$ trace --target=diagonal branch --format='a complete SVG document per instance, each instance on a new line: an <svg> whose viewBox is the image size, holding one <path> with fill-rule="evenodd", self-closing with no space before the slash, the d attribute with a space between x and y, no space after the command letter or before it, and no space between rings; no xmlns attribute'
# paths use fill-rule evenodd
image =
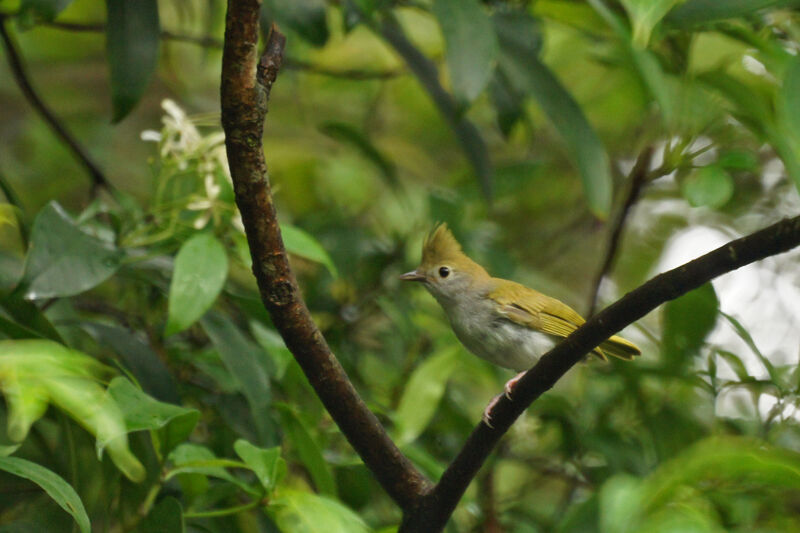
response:
<svg viewBox="0 0 800 533"><path fill-rule="evenodd" d="M255 275L263 301L275 325L302 368L311 385L342 432L390 496L405 510L411 508L420 495L429 491L430 483L397 448L377 419L360 398L310 316L289 266L279 228L268 179L262 144L263 127L270 90L281 64L285 38L273 25L263 57L258 58L259 0L228 0L222 70L221 97L222 121L226 136L226 147L238 205L247 234Z"/></svg>
<svg viewBox="0 0 800 533"><path fill-rule="evenodd" d="M654 277L590 319L586 323L540 359L538 363L522 377L514 391L513 401L502 395L494 408L492 417L493 429L482 423L475 428L460 452L444 473L433 491L423 497L415 513L407 513L400 532L436 532L443 528L472 479L502 436L531 403L548 390L571 368L601 342L662 304L696 288L721 275L767 257L788 251L800 244L800 216L784 220L750 235L730 242L709 253L679 267Z"/></svg>
<svg viewBox="0 0 800 533"><path fill-rule="evenodd" d="M90 156L60 121L44 102L35 90L30 82L18 51L12 39L5 26L6 15L0 13L0 40L2 40L13 76L22 93L31 105L41 116L73 154L78 161L84 166L92 181L92 188L93 194L99 186L108 186L109 182Z"/></svg>

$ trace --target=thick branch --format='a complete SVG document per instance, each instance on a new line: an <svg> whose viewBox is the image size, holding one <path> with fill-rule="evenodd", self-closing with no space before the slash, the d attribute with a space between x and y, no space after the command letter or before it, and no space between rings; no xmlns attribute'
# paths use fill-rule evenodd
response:
<svg viewBox="0 0 800 533"><path fill-rule="evenodd" d="M514 391L513 401L502 396L493 409L492 428L482 423L475 428L459 454L447 469L433 491L424 497L415 513L407 513L400 532L436 532L443 528L469 484L500 438L533 401L552 387L567 371L604 340L645 315L663 303L676 298L721 275L766 257L785 252L800 245L800 216L784 220L748 236L733 241L697 259L655 277L599 313L540 359L538 363L523 376Z"/></svg>
<svg viewBox="0 0 800 533"><path fill-rule="evenodd" d="M586 316L592 316L595 312L600 285L612 268L617 252L625 224L632 206L638 201L642 190L650 175L649 170L654 149L648 145L639 155L627 181L628 187L626 196L614 220L606 247L602 264L594 279L590 293L590 300Z"/></svg>
<svg viewBox="0 0 800 533"><path fill-rule="evenodd" d="M47 106L30 83L19 53L5 26L5 15L0 15L0 40L2 40L13 76L22 93L34 109L41 115L44 120L53 130L60 139L64 142L75 157L85 168L91 177L93 190L100 186L108 186L108 182L101 170L94 162L89 155Z"/></svg>
<svg viewBox="0 0 800 533"><path fill-rule="evenodd" d="M259 0L229 0L224 43L221 91L222 122L226 135L226 147L238 205L246 231L253 262L253 272L257 280L262 299L276 327L299 363L313 388L340 429L387 492L405 510L410 509L418 497L428 491L430 484L393 443L379 422L360 398L314 323L301 297L284 249L268 180L262 145L262 136L268 96L281 64L285 38L274 26L260 62L257 53Z"/></svg>

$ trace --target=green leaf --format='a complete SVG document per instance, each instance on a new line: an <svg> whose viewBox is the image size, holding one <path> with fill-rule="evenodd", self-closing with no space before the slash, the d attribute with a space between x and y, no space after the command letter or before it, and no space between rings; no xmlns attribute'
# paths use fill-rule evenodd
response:
<svg viewBox="0 0 800 533"><path fill-rule="evenodd" d="M498 44L490 19L478 0L433 0L432 11L438 20L443 32L446 48L446 61L454 94L459 101L466 103L472 102L486 87L494 67L498 51Z"/></svg>
<svg viewBox="0 0 800 533"><path fill-rule="evenodd" d="M757 155L750 151L740 150L727 150L720 154L716 163L718 166L728 170L756 172L760 168L760 163Z"/></svg>
<svg viewBox="0 0 800 533"><path fill-rule="evenodd" d="M633 22L633 43L640 48L646 48L649 42L653 30L662 18L678 3L683 0L620 0Z"/></svg>
<svg viewBox="0 0 800 533"><path fill-rule="evenodd" d="M250 469L248 465L240 462L226 459L218 459L211 450L201 445L190 443L184 443L179 445L169 454L168 459L172 464L172 468L168 469L165 475L165 481L182 474L195 474L217 478L228 482L238 487L249 494L258 497L262 492L251 487L246 483L230 473L226 468Z"/></svg>
<svg viewBox="0 0 800 533"><path fill-rule="evenodd" d="M266 449L255 446L243 439L239 439L234 444L234 450L244 463L251 468L266 491L270 494L278 485L287 473L287 467L285 461L280 457L281 451L280 446L273 447Z"/></svg>
<svg viewBox="0 0 800 533"><path fill-rule="evenodd" d="M721 20L745 16L763 9L774 8L795 7L800 6L800 0L689 0L670 11L666 18L665 22L671 25L683 28L689 28Z"/></svg>
<svg viewBox="0 0 800 533"><path fill-rule="evenodd" d="M200 413L196 410L158 401L146 394L135 386L126 378L118 377L112 380L108 387L108 392L120 408L122 412L128 432L143 430L160 430L160 452L165 455L180 443L186 440L199 420Z"/></svg>
<svg viewBox="0 0 800 533"><path fill-rule="evenodd" d="M696 170L682 182L681 187L682 194L693 207L704 206L714 208L719 208L723 206L732 198L734 191L733 179L728 172L718 165L710 165Z"/></svg>
<svg viewBox="0 0 800 533"><path fill-rule="evenodd" d="M273 21L284 27L292 28L299 36L313 45L319 47L324 46L329 37L329 32L326 17L326 5L324 0L265 0L262 9L263 26L267 28Z"/></svg>
<svg viewBox="0 0 800 533"><path fill-rule="evenodd" d="M238 382L250 406L251 414L261 444L268 445L276 444L276 431L269 410L272 400L268 369L270 361L262 349L247 339L241 331L225 316L211 312L201 320L203 327L215 346L227 370Z"/></svg>
<svg viewBox="0 0 800 533"><path fill-rule="evenodd" d="M306 259L320 263L325 266L333 277L338 277L338 272L332 260L326 251L315 238L303 230L294 226L287 224L280 224L281 232L285 247L288 252Z"/></svg>
<svg viewBox="0 0 800 533"><path fill-rule="evenodd" d="M58 505L72 516L80 529L81 533L91 533L91 527L88 515L77 493L65 480L53 472L35 463L16 457L0 457L0 470L29 480L41 487Z"/></svg>
<svg viewBox="0 0 800 533"><path fill-rule="evenodd" d="M42 21L47 22L52 22L60 12L64 10L73 0L21 0L18 15L20 22L25 26L32 25Z"/></svg>
<svg viewBox="0 0 800 533"><path fill-rule="evenodd" d="M762 364L770 377L770 379L776 387L783 391L789 384L785 382L785 378L766 356L759 350L753 338L744 326L733 316L723 312L719 312L731 325L739 337L745 342L752 352L759 360Z"/></svg>
<svg viewBox="0 0 800 533"><path fill-rule="evenodd" d="M308 471L318 492L335 498L337 494L336 485L331 469L323 457L321 448L312 437L308 428L295 411L289 406L285 404L275 404L281 416L281 427L296 451L301 461Z"/></svg>
<svg viewBox="0 0 800 533"><path fill-rule="evenodd" d="M396 426L396 440L399 446L409 443L418 437L431 420L445 391L446 385L452 372L457 366L459 351L458 347L450 346L430 356L413 371L403 392L394 419Z"/></svg>
<svg viewBox="0 0 800 533"><path fill-rule="evenodd" d="M134 531L137 533L185 533L185 527L182 506L178 500L172 496L167 496L162 499L155 505L144 519L139 524Z"/></svg>
<svg viewBox="0 0 800 533"><path fill-rule="evenodd" d="M285 489L280 492L279 497L272 501L266 510L281 531L295 533L367 533L371 530L358 515L338 502L329 498L311 493L289 489Z"/></svg>
<svg viewBox="0 0 800 533"><path fill-rule="evenodd" d="M663 351L669 365L683 365L689 357L695 355L703 344L706 337L711 331L716 323L719 306L719 302L711 282L706 284L674 300L670 301L664 306L663 317Z"/></svg>
<svg viewBox="0 0 800 533"><path fill-rule="evenodd" d="M272 377L276 380L282 380L287 368L295 358L286 346L281 336L274 330L269 328L259 321L253 319L250 323L250 330L257 343L264 349L271 359L274 365L274 373Z"/></svg>
<svg viewBox="0 0 800 533"><path fill-rule="evenodd" d="M56 202L51 202L41 210L34 221L22 284L25 298L36 299L70 296L81 293L98 285L114 274L119 267L122 253L111 245L81 231Z"/></svg>
<svg viewBox="0 0 800 533"><path fill-rule="evenodd" d="M735 354L726 350L717 349L716 353L725 360L725 362L729 365L736 375L740 382L752 381L752 378L749 374L742 360Z"/></svg>
<svg viewBox="0 0 800 533"><path fill-rule="evenodd" d="M358 149L364 157L370 161L380 170L382 175L390 186L395 187L399 186L396 165L377 149L367 136L354 126L341 122L329 121L319 125L319 130L324 134L331 138L341 142L349 144Z"/></svg>
<svg viewBox="0 0 800 533"><path fill-rule="evenodd" d="M106 42L108 63L110 68L110 78L113 113L111 122L116 123L126 117L139 101L148 85L157 64L160 35L160 27L157 0L138 0L134 2L127 0L106 0L107 12Z"/></svg>
<svg viewBox="0 0 800 533"><path fill-rule="evenodd" d="M175 259L173 275L170 286L168 306L168 317L165 329L165 337L186 329L201 317L213 304L223 287L228 274L228 259L223 245L210 233L201 233L192 237L182 245Z"/></svg>
<svg viewBox="0 0 800 533"><path fill-rule="evenodd" d="M603 219L607 218L611 207L613 187L608 156L602 143L577 103L548 68L534 54L508 53L504 50L501 56L501 65L512 85L522 92L533 94L547 116L561 135L573 160L578 167L589 207L596 216Z"/></svg>

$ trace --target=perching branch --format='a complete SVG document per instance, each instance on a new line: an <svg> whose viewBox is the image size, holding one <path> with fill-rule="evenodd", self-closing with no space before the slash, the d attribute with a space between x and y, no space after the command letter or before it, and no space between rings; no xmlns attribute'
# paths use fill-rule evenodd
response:
<svg viewBox="0 0 800 533"><path fill-rule="evenodd" d="M271 87L281 66L285 37L273 26L263 55L258 58L259 0L228 0L222 69L221 98L222 121L226 136L226 147L238 206L246 230L253 263L252 267L263 301L280 333L324 405L345 436L393 500L405 510L410 509L419 496L430 490L430 483L397 448L376 418L360 398L313 321L301 297L284 249L268 180L262 145L263 126Z"/></svg>
<svg viewBox="0 0 800 533"><path fill-rule="evenodd" d="M595 277L590 292L590 298L586 316L591 316L595 313L600 286L603 280L609 273L616 257L623 230L632 206L638 201L642 190L650 175L649 168L652 160L653 150L652 146L647 146L639 155L628 177L627 182L628 186L625 198L617 213L612 225L602 264Z"/></svg>
<svg viewBox="0 0 800 533"><path fill-rule="evenodd" d="M422 498L415 512L406 514L400 532L436 532L443 528L469 484L499 440L512 424L538 397L551 388L571 368L603 341L664 303L695 289L721 275L770 256L785 252L800 245L800 216L784 220L750 235L733 241L699 258L653 278L596 315L540 359L538 363L521 378L513 392L513 402L503 395L494 407L492 419L493 429L481 422L473 431L459 454L449 466L432 492Z"/></svg>
<svg viewBox="0 0 800 533"><path fill-rule="evenodd" d="M42 117L55 133L67 146L74 156L85 168L91 177L93 193L99 186L108 186L109 182L100 169L94 162L89 155L55 115L46 105L30 83L19 53L5 26L6 15L0 13L0 40L2 40L13 76L22 93L31 105Z"/></svg>

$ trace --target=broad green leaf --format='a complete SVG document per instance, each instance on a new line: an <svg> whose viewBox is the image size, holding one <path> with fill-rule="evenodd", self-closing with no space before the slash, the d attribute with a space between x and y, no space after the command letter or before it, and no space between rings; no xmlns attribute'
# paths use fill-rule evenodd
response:
<svg viewBox="0 0 800 533"><path fill-rule="evenodd" d="M242 332L225 316L211 312L201 320L203 327L216 348L226 368L237 381L250 406L251 415L257 429L260 443L270 445L277 443L276 431L269 410L272 400L268 369L270 364L268 358L262 349L246 338Z"/></svg>
<svg viewBox="0 0 800 533"><path fill-rule="evenodd" d="M602 143L577 103L548 68L534 55L508 52L505 49L501 55L501 65L509 80L518 90L533 95L554 126L560 133L573 160L579 169L590 210L600 218L607 218L611 207L613 187L608 156Z"/></svg>
<svg viewBox="0 0 800 533"><path fill-rule="evenodd" d="M696 170L682 181L681 188L682 194L693 207L704 206L717 209L725 205L732 197L734 193L733 179L728 172L718 165L710 165Z"/></svg>
<svg viewBox="0 0 800 533"><path fill-rule="evenodd" d="M796 7L800 5L800 0L689 0L671 10L664 21L671 25L683 28L688 28L705 24L716 21L745 16L760 10L770 8Z"/></svg>
<svg viewBox="0 0 800 533"><path fill-rule="evenodd" d="M27 479L38 485L63 509L72 516L80 529L81 533L91 533L91 525L84 506L75 490L62 478L50 470L30 461L15 457L0 457L0 469L13 475Z"/></svg>
<svg viewBox="0 0 800 533"><path fill-rule="evenodd" d="M7 332L10 338L46 338L60 343L64 341L58 332L42 311L34 303L24 299L22 295L16 291L0 300L0 314L8 328Z"/></svg>
<svg viewBox="0 0 800 533"><path fill-rule="evenodd" d="M199 319L213 304L223 287L228 274L228 259L223 245L210 233L201 233L194 236L184 243L175 258L173 277L170 286L168 306L168 317L165 329L165 337L186 329Z"/></svg>
<svg viewBox="0 0 800 533"><path fill-rule="evenodd" d="M268 493L271 493L283 479L287 473L287 467L284 459L280 457L281 451L280 446L272 447L267 449L257 447L242 439L238 439L234 444L234 449L243 462L252 469L261 484Z"/></svg>
<svg viewBox="0 0 800 533"><path fill-rule="evenodd" d="M160 431L160 453L166 454L177 445L187 439L197 423L200 413L196 410L158 401L134 386L127 378L117 377L112 380L108 387L108 392L120 408L124 417L126 427L128 432L143 430Z"/></svg>
<svg viewBox="0 0 800 533"><path fill-rule="evenodd" d="M261 491L253 488L229 472L227 468L249 469L250 467L244 463L227 459L218 459L211 450L201 445L190 443L181 443L170 453L168 458L172 465L167 471L164 477L168 480L178 475L187 474L195 474L217 478L228 482L238 487L249 494L259 496Z"/></svg>
<svg viewBox="0 0 800 533"><path fill-rule="evenodd" d="M115 123L126 117L139 101L148 85L157 64L160 38L160 27L157 0L106 0L107 14L106 39L107 56L110 70L110 80L113 112L111 121Z"/></svg>
<svg viewBox="0 0 800 533"><path fill-rule="evenodd" d="M501 71L496 70L494 75L489 84L489 95L497 114L497 120L500 130L506 138L509 136L514 126L524 115L524 104L522 96L510 85Z"/></svg>
<svg viewBox="0 0 800 533"><path fill-rule="evenodd" d="M621 0L622 3L633 23L633 43L640 48L646 48L649 42L653 30L662 18L678 3L683 0Z"/></svg>
<svg viewBox="0 0 800 533"><path fill-rule="evenodd" d="M103 282L115 273L119 267L122 253L111 245L81 231L57 203L51 202L41 210L34 221L22 284L25 298L36 299L70 296L86 291Z"/></svg>
<svg viewBox="0 0 800 533"><path fill-rule="evenodd" d="M145 469L129 449L125 420L117 403L97 382L109 374L109 369L85 354L48 340L0 340L0 385L6 398L9 412L9 437L16 442L23 440L27 435L31 425L42 416L49 402L64 411L96 437L98 458L106 449L114 463L129 479L139 482L145 477Z"/></svg>
<svg viewBox="0 0 800 533"><path fill-rule="evenodd" d="M185 529L182 506L178 500L172 496L166 496L157 503L135 529L135 533L184 533Z"/></svg>
<svg viewBox="0 0 800 533"><path fill-rule="evenodd" d="M674 300L670 301L664 306L663 317L663 351L667 364L680 366L686 363L689 357L695 355L703 344L705 339L716 323L719 306L719 302L711 282L706 284Z"/></svg>
<svg viewBox="0 0 800 533"><path fill-rule="evenodd" d="M454 94L459 101L466 103L472 102L483 90L489 81L498 54L498 44L490 19L478 0L433 0L432 10L442 28L446 49L446 61Z"/></svg>
<svg viewBox="0 0 800 533"><path fill-rule="evenodd" d="M398 445L410 443L418 437L431 420L445 391L447 382L458 361L459 351L457 347L452 346L444 349L430 356L413 371L404 390L394 418L396 426L396 438Z"/></svg>
<svg viewBox="0 0 800 533"><path fill-rule="evenodd" d="M324 0L264 0L262 11L262 22L265 22L264 27L268 28L273 21L284 27L290 28L305 40L317 47L324 46L329 37L329 32L326 19L326 4Z"/></svg>
<svg viewBox="0 0 800 533"><path fill-rule="evenodd" d="M397 170L395 164L376 148L369 138L357 128L349 124L341 122L329 121L319 125L320 131L324 134L335 140L352 145L361 152L361 154L374 164L378 168L388 184L393 187L397 187L399 184L397 176Z"/></svg>
<svg viewBox="0 0 800 533"><path fill-rule="evenodd" d="M31 26L42 21L47 22L52 22L60 12L64 10L73 0L21 0L19 8L19 19L21 24L25 27Z"/></svg>
<svg viewBox="0 0 800 533"><path fill-rule="evenodd" d="M800 158L800 58L794 57L789 63L785 73L779 96L779 108L778 119L780 124L785 124L787 149L792 152L795 162ZM796 185L800 190L800 176L796 172L792 174Z"/></svg>
<svg viewBox="0 0 800 533"><path fill-rule="evenodd" d="M641 521L642 500L641 481L629 475L620 474L613 477L604 483L599 494L600 531L611 533L617 533L637 531L637 526Z"/></svg>
<svg viewBox="0 0 800 533"><path fill-rule="evenodd" d="M306 232L299 228L288 224L281 224L280 227L283 240L286 250L290 253L320 263L325 266L333 277L338 277L337 269L329 255L316 239Z"/></svg>
<svg viewBox="0 0 800 533"><path fill-rule="evenodd" d="M83 323L82 327L101 344L110 348L119 355L125 367L130 371L144 391L158 400L175 404L180 403L180 398L173 378L168 369L152 348L144 336L121 327L95 323Z"/></svg>
<svg viewBox="0 0 800 533"><path fill-rule="evenodd" d="M280 491L279 497L270 502L267 512L282 532L290 533L367 533L371 530L358 515L351 510L335 500L307 492L290 489L285 489Z"/></svg>
<svg viewBox="0 0 800 533"><path fill-rule="evenodd" d="M321 448L312 437L309 430L303 421L291 407L285 404L275 404L281 416L281 427L292 446L296 451L301 461L308 471L318 492L335 498L337 493L336 484L331 469L323 457Z"/></svg>
<svg viewBox="0 0 800 533"><path fill-rule="evenodd" d="M756 172L760 168L760 163L757 155L750 151L740 150L728 150L721 153L718 158L716 164L721 167L728 170Z"/></svg>

